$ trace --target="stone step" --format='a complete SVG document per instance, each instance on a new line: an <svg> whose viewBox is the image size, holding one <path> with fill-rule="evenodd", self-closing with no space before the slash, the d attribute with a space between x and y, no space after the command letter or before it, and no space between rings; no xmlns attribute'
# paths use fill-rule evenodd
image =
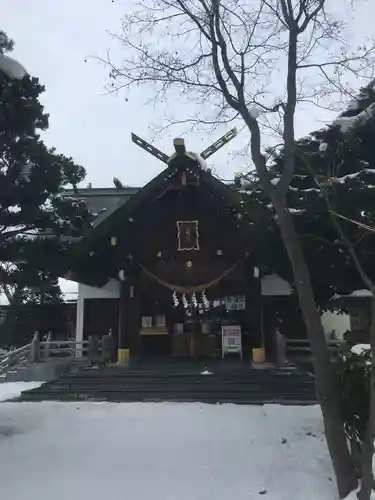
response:
<svg viewBox="0 0 375 500"><path fill-rule="evenodd" d="M105 392L102 391L81 393L45 391L41 393L24 393L21 399L23 401L68 401L72 402L77 401L96 401L119 402L188 402L205 402L214 404L221 403L263 404L271 403L286 404L316 404L316 400L311 395L293 394L287 395L261 394L257 393L253 394L248 394L241 392L222 393L218 395L207 393L188 392L184 393L170 391L161 393L139 392L140 391L128 392L121 391Z"/></svg>
<svg viewBox="0 0 375 500"><path fill-rule="evenodd" d="M267 393L271 392L277 394L306 394L315 393L312 388L299 387L291 388L282 388L284 390L274 391L272 387L255 387L251 388L241 387L217 387L188 385L182 386L177 386L173 384L162 386L164 387L156 386L152 387L144 386L125 386L121 387L117 386L100 385L96 386L57 386L47 384L40 388L31 391L41 393L46 391L58 393L59 392L99 392L103 391L108 392L148 392L152 393L159 392L174 392L178 393L191 392L195 392L200 393L205 392L214 394L227 393L237 393L252 394Z"/></svg>
<svg viewBox="0 0 375 500"><path fill-rule="evenodd" d="M94 383L98 380L105 380L113 382L124 380L135 380L143 381L147 383L156 382L163 382L164 380L168 380L172 378L178 381L182 381L187 380L197 382L204 380L211 380L217 382L231 382L235 383L238 381L254 382L271 381L277 384L290 383L290 381L294 381L297 383L302 383L312 381L315 379L308 377L304 378L298 377L283 378L269 377L237 377L209 376L211 375L203 376L189 376L183 377L171 375L172 376L153 376L149 377L143 376L108 376L106 375L94 377L88 377L79 375L80 380L85 380L89 383ZM63 377L67 380L69 379L73 380L77 377Z"/></svg>
<svg viewBox="0 0 375 500"><path fill-rule="evenodd" d="M313 397L314 391L310 389L302 388L286 388L281 391L274 391L272 387L249 390L245 388L230 388L197 387L191 386L178 387L171 385L163 387L156 387L152 388L146 387L124 387L124 388L104 386L92 387L75 386L69 387L51 387L38 391L40 393L48 391L56 394L65 392L84 393L101 393L101 392L110 394L119 392L130 393L146 393L153 394L158 393L160 394L173 392L180 394L184 394L193 392L197 394L207 393L206 394L218 395L239 393L248 394L266 394L270 393L279 396L283 396L288 397L290 394L303 396L308 395Z"/></svg>
<svg viewBox="0 0 375 500"><path fill-rule="evenodd" d="M115 367L102 367L97 369L81 369L75 374L66 374L59 379L48 383L35 390L24 392L19 401L42 401L46 400L65 401L87 401L85 400L114 402L157 401L196 401L214 403L264 404L270 402L290 405L292 401L308 404L316 401L314 379L305 373L297 371L267 370L250 370L250 369L216 373L204 376L194 371L176 372L174 367L172 371L164 370L137 370Z"/></svg>
<svg viewBox="0 0 375 500"><path fill-rule="evenodd" d="M208 374L204 375L200 374L177 374L173 373L169 374L135 374L130 372L128 373L113 373L100 372L96 374L89 374L80 372L77 374L71 374L63 376L66 379L75 379L78 377L89 381L98 379L115 381L116 380L128 379L143 380L149 382L163 380L173 378L177 380L198 380L208 379L213 380L234 381L241 380L254 381L271 380L275 383L280 383L289 382L290 380L299 381L314 381L313 376L298 374L294 375L292 374L280 376L281 375L265 374L260 375L258 374L251 375L233 374Z"/></svg>

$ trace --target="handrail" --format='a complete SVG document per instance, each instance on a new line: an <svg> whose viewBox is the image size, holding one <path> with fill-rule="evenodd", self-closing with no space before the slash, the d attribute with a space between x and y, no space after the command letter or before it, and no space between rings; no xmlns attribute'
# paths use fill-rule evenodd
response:
<svg viewBox="0 0 375 500"><path fill-rule="evenodd" d="M87 345L89 344L89 340L76 341L66 340L60 340L62 341L56 340L46 340L48 341L44 341L40 342L41 346L47 345L47 344L51 346L55 345L58 346L62 346L67 345L65 346L76 345Z"/></svg>
<svg viewBox="0 0 375 500"><path fill-rule="evenodd" d="M16 368L38 362L47 362L51 356L54 360L60 358L64 360L80 359L90 365L99 362L108 362L111 358L113 343L113 339L111 333L100 338L91 337L87 340L52 340L50 336L44 341L39 341L39 335L36 333L31 343L27 344L0 357L0 376L6 377L11 367Z"/></svg>
<svg viewBox="0 0 375 500"><path fill-rule="evenodd" d="M0 376L8 373L9 369L13 367L18 367L27 363L32 349L32 342L26 345L9 352L3 356L0 360Z"/></svg>
<svg viewBox="0 0 375 500"><path fill-rule="evenodd" d="M310 344L310 340L307 338L286 338L286 342L289 344L297 344L301 343ZM335 345L335 344L339 345L343 345L345 344L345 340L337 339L326 339L327 344L330 345L330 344Z"/></svg>
<svg viewBox="0 0 375 500"><path fill-rule="evenodd" d="M311 343L309 339L303 338L286 338L286 352L289 353L298 353L298 352L302 354L311 353ZM326 341L328 348L331 352L338 352L342 347L346 345L345 340L335 339L326 339Z"/></svg>

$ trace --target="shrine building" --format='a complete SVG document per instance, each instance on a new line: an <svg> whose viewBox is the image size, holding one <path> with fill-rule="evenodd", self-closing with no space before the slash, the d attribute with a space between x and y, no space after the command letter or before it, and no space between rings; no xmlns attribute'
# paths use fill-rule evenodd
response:
<svg viewBox="0 0 375 500"><path fill-rule="evenodd" d="M165 165L161 173L142 188L124 187L117 179L113 188L86 188L70 194L85 199L90 209L97 214L93 227L77 241L74 257L70 263L67 278L79 282L77 312L76 336L77 342L91 335L101 336L111 331L116 344L117 362L124 363L134 357L163 356L203 358L224 356L223 331L230 327L234 336L232 348L229 334L225 348L228 355L237 355L259 362L274 355L275 317L277 306L293 312L287 316L296 318L296 301L287 283L274 275L262 276L252 254L252 244L247 225L242 219L240 207L240 196L234 186L222 182L203 165L202 158L207 158L231 138L228 134L199 156L188 152L182 139L174 140L175 153L169 157L133 134L133 142L160 159Z"/></svg>

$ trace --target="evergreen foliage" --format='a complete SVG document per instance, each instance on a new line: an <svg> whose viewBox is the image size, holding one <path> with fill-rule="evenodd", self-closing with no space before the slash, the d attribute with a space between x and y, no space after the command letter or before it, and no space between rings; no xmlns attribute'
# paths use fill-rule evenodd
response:
<svg viewBox="0 0 375 500"><path fill-rule="evenodd" d="M348 253L347 246L341 240L328 209L325 196L329 199L332 210L341 216L338 220L345 235L355 247L360 260L371 279L375 279L375 263L373 257L375 250L375 87L373 82L372 84L360 90L358 99L351 102L347 110L332 124L298 141L296 151L296 169L288 191L288 206L295 219L295 224L303 243L303 247L312 276L316 299L320 306L326 307L329 300L337 293L348 293L365 287ZM281 252L281 238L279 237L273 206L258 186L258 182L255 178L244 190L244 206L256 200L268 214L268 228L261 231L267 231L269 240L268 245L272 254L267 260L275 262L284 277L291 279L292 275L285 254ZM272 152L270 167L270 175L274 178L273 182L277 183L283 168L283 151ZM374 228L374 232L360 227L357 222ZM266 258L261 252L260 258Z"/></svg>
<svg viewBox="0 0 375 500"><path fill-rule="evenodd" d="M35 77L25 76L22 80L10 79L0 72L0 286L9 299L22 303L33 301L40 303L58 301L62 298L57 279L63 266L64 257L69 250L69 239L80 234L91 224L92 217L84 201L76 198L63 196L64 189L77 186L85 177L85 169L76 164L73 159L57 153L55 149L46 146L41 138L40 133L48 128L48 118L39 99L45 89ZM9 39L5 33L0 32L0 55L13 49L13 41Z"/></svg>

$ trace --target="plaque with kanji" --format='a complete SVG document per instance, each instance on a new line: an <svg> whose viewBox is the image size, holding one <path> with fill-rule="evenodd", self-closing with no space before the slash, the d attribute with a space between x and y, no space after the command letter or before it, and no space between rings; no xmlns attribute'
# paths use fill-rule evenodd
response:
<svg viewBox="0 0 375 500"><path fill-rule="evenodd" d="M198 221L177 221L178 250L180 251L199 250L199 228Z"/></svg>

